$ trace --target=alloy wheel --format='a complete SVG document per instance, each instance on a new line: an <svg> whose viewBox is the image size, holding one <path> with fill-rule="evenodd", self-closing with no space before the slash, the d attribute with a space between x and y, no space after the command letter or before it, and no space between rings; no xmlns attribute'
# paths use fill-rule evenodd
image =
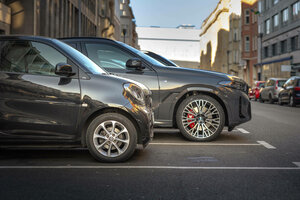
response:
<svg viewBox="0 0 300 200"><path fill-rule="evenodd" d="M101 123L95 130L93 136L93 142L95 147L99 153L107 157L115 157L119 156L125 152L129 145L130 140L129 133L125 126L121 123L116 121L110 120Z"/></svg>
<svg viewBox="0 0 300 200"><path fill-rule="evenodd" d="M200 100L195 100L186 105L182 113L182 123L187 133L193 137L198 138L207 138L211 136L217 131L219 127L221 122L220 119L220 114L216 106L207 100L199 99Z"/></svg>

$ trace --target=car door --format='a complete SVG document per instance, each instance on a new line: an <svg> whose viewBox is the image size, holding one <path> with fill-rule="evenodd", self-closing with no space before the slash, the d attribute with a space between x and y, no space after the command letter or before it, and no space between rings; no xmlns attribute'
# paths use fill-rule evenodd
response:
<svg viewBox="0 0 300 200"><path fill-rule="evenodd" d="M79 112L80 102L80 90L78 74L73 77L60 77L55 74L55 65L62 62L71 64L67 57L53 47L43 43L32 41L18 40L10 41L1 41L0 56L0 133L1 138L29 139L52 140L74 139L77 128L77 120ZM72 68L77 71L76 65Z"/></svg>
<svg viewBox="0 0 300 200"><path fill-rule="evenodd" d="M141 70L127 69L126 66L126 62L130 59L138 56L115 44L108 42L85 42L83 46L85 49L87 56L97 64L102 67L109 72L118 75L122 77L128 78L144 84L152 91L153 107L155 115L155 119L158 115L159 97L159 85L157 73L143 60L142 65L146 68Z"/></svg>
<svg viewBox="0 0 300 200"><path fill-rule="evenodd" d="M268 87L270 83L271 80L268 80L266 83L264 89L263 87L260 94L262 99L267 99L267 93Z"/></svg>
<svg viewBox="0 0 300 200"><path fill-rule="evenodd" d="M281 92L282 101L284 102L288 102L289 101L289 97L290 89L289 89L291 85L292 79L291 77L284 85L284 87L282 91Z"/></svg>

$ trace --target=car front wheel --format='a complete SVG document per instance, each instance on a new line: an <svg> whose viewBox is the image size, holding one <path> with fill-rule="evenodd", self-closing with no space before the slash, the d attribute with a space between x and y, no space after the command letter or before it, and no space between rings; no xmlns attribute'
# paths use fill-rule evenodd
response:
<svg viewBox="0 0 300 200"><path fill-rule="evenodd" d="M137 132L132 122L124 116L120 114L116 113L106 113L95 118L90 124L87 129L87 146L91 154L98 160L104 162L121 162L126 160L130 158L134 152L137 142Z"/></svg>
<svg viewBox="0 0 300 200"><path fill-rule="evenodd" d="M222 107L217 100L209 96L205 95L196 95L194 96L190 96L183 101L180 105L177 112L176 117L177 124L183 136L189 140L202 142L203 141L210 141L216 139L223 129L225 122L225 116L224 111Z"/></svg>
<svg viewBox="0 0 300 200"><path fill-rule="evenodd" d="M296 106L293 96L291 95L290 97L289 104L291 107L295 107Z"/></svg>

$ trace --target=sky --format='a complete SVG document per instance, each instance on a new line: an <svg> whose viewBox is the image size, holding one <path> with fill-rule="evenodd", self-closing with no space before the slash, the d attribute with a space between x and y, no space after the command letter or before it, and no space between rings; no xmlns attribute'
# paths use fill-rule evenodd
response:
<svg viewBox="0 0 300 200"><path fill-rule="evenodd" d="M214 9L218 5L219 0L131 0L131 4L136 21L137 26L144 27L154 26L167 27L176 27L182 24L191 24L196 26L196 28L200 28L203 21Z"/></svg>

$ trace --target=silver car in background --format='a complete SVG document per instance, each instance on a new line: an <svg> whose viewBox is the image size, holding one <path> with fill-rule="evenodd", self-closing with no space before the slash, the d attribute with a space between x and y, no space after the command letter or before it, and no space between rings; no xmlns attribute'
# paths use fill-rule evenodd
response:
<svg viewBox="0 0 300 200"><path fill-rule="evenodd" d="M265 86L261 88L260 95L260 99L259 97L260 102L269 101L271 104L278 100L278 95L283 86L287 79L281 78L269 78L265 84Z"/></svg>

